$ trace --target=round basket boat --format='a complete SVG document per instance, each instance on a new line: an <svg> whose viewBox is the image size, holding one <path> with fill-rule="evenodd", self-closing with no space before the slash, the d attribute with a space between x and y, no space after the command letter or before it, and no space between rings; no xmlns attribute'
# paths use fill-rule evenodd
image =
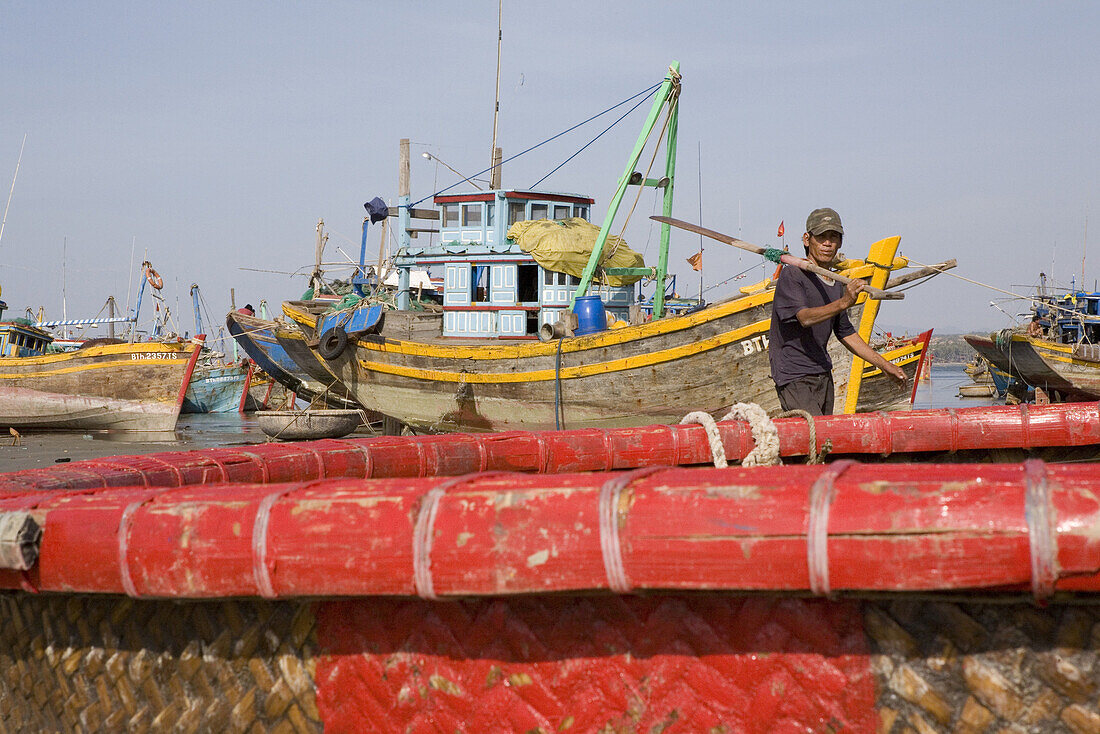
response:
<svg viewBox="0 0 1100 734"><path fill-rule="evenodd" d="M254 414L259 426L264 433L273 438L290 441L341 437L352 433L362 422L361 412L356 409L325 409L301 411L259 411Z"/></svg>

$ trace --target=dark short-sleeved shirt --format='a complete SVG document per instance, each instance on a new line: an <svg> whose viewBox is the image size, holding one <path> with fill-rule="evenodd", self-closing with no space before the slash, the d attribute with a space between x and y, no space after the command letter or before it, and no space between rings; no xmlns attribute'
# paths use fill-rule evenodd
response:
<svg viewBox="0 0 1100 734"><path fill-rule="evenodd" d="M784 266L777 279L768 344L772 378L779 387L802 377L832 372L832 363L827 350L827 343L832 333L841 339L856 332L845 311L830 319L809 327L802 326L795 315L802 309L823 306L841 297L846 287L835 280L830 286L816 275L792 266Z"/></svg>

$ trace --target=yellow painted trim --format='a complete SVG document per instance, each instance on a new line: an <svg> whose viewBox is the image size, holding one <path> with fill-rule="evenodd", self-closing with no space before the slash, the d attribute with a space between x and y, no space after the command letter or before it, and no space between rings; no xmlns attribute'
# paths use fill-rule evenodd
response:
<svg viewBox="0 0 1100 734"><path fill-rule="evenodd" d="M892 352L883 353L883 357L888 360L899 366L903 366L919 360L920 356L920 345L913 347L908 354L901 352L904 356L899 357ZM881 373L880 369L865 363L865 368L862 374L864 378L870 377Z"/></svg>
<svg viewBox="0 0 1100 734"><path fill-rule="evenodd" d="M1078 366L1092 367L1096 365L1096 361L1084 360L1072 356L1074 347L1070 345L1029 338L1023 335L1012 335L1012 341L1029 342L1033 348L1040 352L1042 358Z"/></svg>
<svg viewBox="0 0 1100 734"><path fill-rule="evenodd" d="M64 362L79 358L86 358L116 354L125 355L136 353L151 353L174 352L180 354L188 354L196 346L190 342L183 342L176 344L141 343L104 345L92 347L76 352L62 352L37 356L19 357L0 357L0 369L6 365L19 364L48 364L54 362Z"/></svg>
<svg viewBox="0 0 1100 734"><path fill-rule="evenodd" d="M567 340L562 345L562 353L570 353L616 345L691 328L772 301L774 290L759 294L740 298L685 316L669 317L643 324ZM439 345L397 340L388 340L382 344L360 339L357 345L360 349L403 355L453 359L511 359L552 356L556 354L558 347L557 342L510 343L494 341L489 344L467 345ZM315 328L316 318L292 308L283 303L283 312L289 318L310 328Z"/></svg>
<svg viewBox="0 0 1100 734"><path fill-rule="evenodd" d="M116 368L123 365L135 365L140 364L145 366L168 367L178 366L180 362L186 364L186 358L170 360L143 360L139 362L132 360L121 360L80 365L42 371L11 373L0 373L0 379L33 379L46 376L60 375L107 368ZM6 366L0 363L0 368Z"/></svg>
<svg viewBox="0 0 1100 734"><path fill-rule="evenodd" d="M572 379L633 369L671 361L711 350L742 339L765 333L770 325L770 320L763 320L696 342L655 352L593 364L561 368L560 379ZM358 359L358 364L366 370L431 381L491 384L543 381L555 379L555 370L549 369L515 373L462 373L409 367Z"/></svg>
<svg viewBox="0 0 1100 734"><path fill-rule="evenodd" d="M855 413L865 365L868 365L862 358L853 355L843 412L847 414ZM879 263L894 263L894 256L900 243L900 236L894 236L875 242L870 248L867 260ZM870 339L881 301L867 299L857 331L859 335L865 342ZM865 266L873 269L869 279L869 285L880 289L884 288L891 270L885 267Z"/></svg>

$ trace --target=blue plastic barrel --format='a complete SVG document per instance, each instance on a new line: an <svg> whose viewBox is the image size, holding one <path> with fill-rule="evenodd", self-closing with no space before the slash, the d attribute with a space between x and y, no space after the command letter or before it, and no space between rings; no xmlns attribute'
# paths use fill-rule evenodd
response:
<svg viewBox="0 0 1100 734"><path fill-rule="evenodd" d="M576 298L573 310L578 319L578 327L574 330L575 335L586 335L606 330L607 326L604 304L598 295L587 295Z"/></svg>

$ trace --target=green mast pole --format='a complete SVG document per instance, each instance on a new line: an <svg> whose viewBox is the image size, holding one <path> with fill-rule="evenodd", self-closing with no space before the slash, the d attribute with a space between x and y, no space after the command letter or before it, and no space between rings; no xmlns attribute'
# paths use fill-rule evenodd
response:
<svg viewBox="0 0 1100 734"><path fill-rule="evenodd" d="M668 137L666 145L667 156L666 163L666 170L667 184L665 188L663 200L663 215L669 218L672 214L675 164L677 144L678 114L678 99L674 98L670 105ZM663 317L665 290L671 227L666 223L662 223L658 261L656 268L656 287L654 297L653 318L659 318Z"/></svg>
<svg viewBox="0 0 1100 734"><path fill-rule="evenodd" d="M618 183L617 189L610 203L590 258L581 277L579 285L571 297L569 305L570 311L574 307L576 299L584 294L591 284L594 273L602 257L602 252L618 209L644 147L645 143L655 124L664 105L674 90L679 88L679 63L675 60L669 65L670 72L659 89L624 173ZM662 225L662 247L667 250L668 236L668 225ZM671 213L671 177L670 190L666 191L665 206ZM663 279L658 285L658 290L661 294L663 303ZM662 258L667 262L667 251ZM673 142L672 146L673 152L675 147Z"/></svg>

